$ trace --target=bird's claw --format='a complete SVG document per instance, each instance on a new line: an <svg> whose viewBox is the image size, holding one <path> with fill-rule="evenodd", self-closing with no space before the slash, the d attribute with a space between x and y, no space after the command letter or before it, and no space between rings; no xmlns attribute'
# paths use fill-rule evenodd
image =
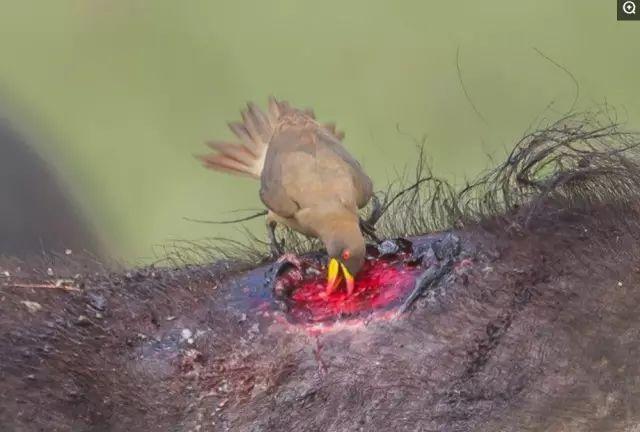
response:
<svg viewBox="0 0 640 432"><path fill-rule="evenodd" d="M269 244L271 256L275 258L285 255L284 246L284 239L279 242L276 237L275 232L275 224L271 223L273 224L269 224L268 228Z"/></svg>
<svg viewBox="0 0 640 432"><path fill-rule="evenodd" d="M270 242L270 252L272 257L275 258L281 257L285 255L286 255L284 251L284 239L282 242L278 242L275 238Z"/></svg>
<svg viewBox="0 0 640 432"><path fill-rule="evenodd" d="M385 211L384 207L377 196L374 194L371 198L372 208L371 206L371 211L368 217L364 222L367 225L373 228L380 218Z"/></svg>
<svg viewBox="0 0 640 432"><path fill-rule="evenodd" d="M363 233L367 235L374 241L377 243L381 242L380 241L376 234L375 227L368 222L369 221L364 220L361 218L359 224L360 222L360 228Z"/></svg>

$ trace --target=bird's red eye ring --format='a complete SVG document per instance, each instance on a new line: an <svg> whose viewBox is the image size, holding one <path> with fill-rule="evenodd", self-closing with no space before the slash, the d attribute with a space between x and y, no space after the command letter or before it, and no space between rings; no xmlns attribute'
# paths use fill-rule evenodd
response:
<svg viewBox="0 0 640 432"><path fill-rule="evenodd" d="M342 259L345 261L349 259L351 255L350 251L347 249L342 252Z"/></svg>

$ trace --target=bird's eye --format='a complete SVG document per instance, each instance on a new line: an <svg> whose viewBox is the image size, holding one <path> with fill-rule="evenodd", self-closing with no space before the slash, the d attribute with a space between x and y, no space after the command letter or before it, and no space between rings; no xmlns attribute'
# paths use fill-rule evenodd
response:
<svg viewBox="0 0 640 432"><path fill-rule="evenodd" d="M351 255L350 251L347 249L342 252L342 257L343 261L345 261L349 259Z"/></svg>

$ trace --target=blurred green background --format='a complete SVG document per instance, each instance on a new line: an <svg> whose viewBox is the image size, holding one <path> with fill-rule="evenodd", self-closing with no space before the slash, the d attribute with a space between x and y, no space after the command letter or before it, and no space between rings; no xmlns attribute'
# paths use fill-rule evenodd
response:
<svg viewBox="0 0 640 432"><path fill-rule="evenodd" d="M639 50L640 22L616 22L615 0L457 1L256 1L94 0L0 1L0 108L12 121L41 147L37 150L51 160L115 256L134 263L153 259L153 246L170 240L239 235L235 227L197 224L182 218L219 219L233 217L229 210L260 206L256 182L205 171L191 155L203 152L205 139L231 137L225 122L239 118L238 111L248 99L264 105L269 94L314 108L321 121L335 121L346 134L346 146L358 157L380 188L407 164L415 163L415 139L426 134L429 159L436 173L459 183L492 164L487 155L499 159L539 116L558 117L572 106L576 89L569 75L536 52L536 48L570 71L579 83L578 110L606 102L622 111L632 127L640 124ZM455 65L458 50L462 80L480 116L465 97ZM262 236L263 222L257 221L248 225Z"/></svg>

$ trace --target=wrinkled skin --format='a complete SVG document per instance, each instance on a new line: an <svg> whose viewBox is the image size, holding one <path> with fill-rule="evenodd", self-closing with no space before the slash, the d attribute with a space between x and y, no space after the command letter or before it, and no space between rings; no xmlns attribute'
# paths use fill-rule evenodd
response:
<svg viewBox="0 0 640 432"><path fill-rule="evenodd" d="M167 270L145 269L125 275L99 273L77 279L78 291L1 287L0 292L0 426L6 431L129 431L133 430L332 431L571 431L632 430L640 421L640 388L635 377L640 376L638 237L637 214L631 209L601 207L580 212L555 212L553 220L535 219L528 230L506 230L502 220L456 231L462 242L462 253L469 257L406 313L392 320L376 320L315 335L280 318L285 312L273 308L262 314L248 300L247 291L259 290L269 266L247 271L222 263L208 267ZM38 263L15 270L16 263L5 262L12 281L46 280ZM79 262L50 262L57 274L78 272ZM37 302L42 308L31 312L24 301Z"/></svg>

